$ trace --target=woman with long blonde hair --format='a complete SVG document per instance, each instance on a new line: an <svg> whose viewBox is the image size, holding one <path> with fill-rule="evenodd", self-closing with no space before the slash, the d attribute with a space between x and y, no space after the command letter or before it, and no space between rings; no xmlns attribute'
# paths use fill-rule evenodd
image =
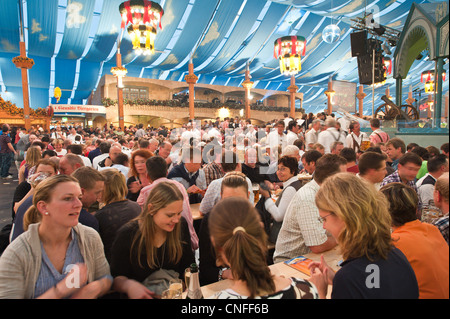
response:
<svg viewBox="0 0 450 319"><path fill-rule="evenodd" d="M27 150L25 158L24 164L20 167L18 175L19 179L19 184L27 180L28 176L33 173L34 168L38 162L42 157L41 156L41 151L40 147L36 146L32 146Z"/></svg>
<svg viewBox="0 0 450 319"><path fill-rule="evenodd" d="M114 168L103 169L100 173L105 178L105 188L104 188L102 201L105 206L96 212L94 216L98 220L99 226L99 233L102 239L104 245L105 255L109 262L111 258L111 247L118 231L121 227L131 220L137 217L141 212L141 208L137 203L127 199L126 197L128 190L125 177L121 172Z"/></svg>
<svg viewBox="0 0 450 319"><path fill-rule="evenodd" d="M126 293L130 299L149 299L155 297L155 293L146 287L143 283L159 270L173 270L180 276L184 276L184 270L190 266L195 260L190 243L190 234L186 221L181 215L183 208L183 195L173 183L161 182L153 188L148 197L141 214L135 219L129 222L120 229L111 249L111 270L114 277L114 289L121 293Z"/></svg>
<svg viewBox="0 0 450 319"><path fill-rule="evenodd" d="M403 253L393 246L391 235L391 217L388 209L389 205L383 194L377 191L373 185L351 173L340 173L326 179L316 196L316 203L323 226L338 242L343 258L342 268L335 272L328 266L322 257L320 263L314 262L311 266L312 276L311 280L316 284L321 298L326 298L329 283L333 285L332 299L411 299L418 298L418 286L414 271Z"/></svg>

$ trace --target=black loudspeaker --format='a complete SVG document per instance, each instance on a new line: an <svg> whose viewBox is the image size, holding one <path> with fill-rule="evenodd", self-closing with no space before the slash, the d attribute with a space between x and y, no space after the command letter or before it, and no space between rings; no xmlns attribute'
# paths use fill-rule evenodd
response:
<svg viewBox="0 0 450 319"><path fill-rule="evenodd" d="M355 32L350 34L351 38L351 43L352 57L364 56L364 55L368 54L367 33L366 29L363 31Z"/></svg>
<svg viewBox="0 0 450 319"><path fill-rule="evenodd" d="M368 54L362 56L358 56L358 68L359 78L360 84L371 85L373 82L372 75L372 71L375 70L375 83L384 82L382 81L386 80L385 73L385 68L383 62L383 53L381 45L383 42L375 39L368 39ZM375 63L373 68L373 63L374 51L375 53Z"/></svg>

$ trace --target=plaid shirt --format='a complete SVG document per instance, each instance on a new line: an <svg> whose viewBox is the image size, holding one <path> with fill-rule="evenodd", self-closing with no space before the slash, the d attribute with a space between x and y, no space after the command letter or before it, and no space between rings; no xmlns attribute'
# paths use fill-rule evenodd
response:
<svg viewBox="0 0 450 319"><path fill-rule="evenodd" d="M380 185L380 188L390 183L396 183L394 182L402 183L404 184L399 175L398 171L395 171L395 172L388 176L384 178ZM408 181L405 185L409 186L415 190L419 198L418 207L419 211L423 210L422 209L422 203L419 194L418 189L414 181Z"/></svg>
<svg viewBox="0 0 450 319"><path fill-rule="evenodd" d="M449 243L449 217L448 213L443 217L442 217L434 222L433 225L435 225L439 229L447 243Z"/></svg>
<svg viewBox="0 0 450 319"><path fill-rule="evenodd" d="M207 188L209 186L212 181L222 178L224 175L224 173L220 165L215 162L211 162L213 163L208 164L203 170L205 174Z"/></svg>

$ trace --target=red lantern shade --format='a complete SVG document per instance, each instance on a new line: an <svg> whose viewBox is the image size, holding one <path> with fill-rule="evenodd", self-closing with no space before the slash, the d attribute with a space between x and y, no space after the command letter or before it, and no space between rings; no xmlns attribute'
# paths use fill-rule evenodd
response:
<svg viewBox="0 0 450 319"><path fill-rule="evenodd" d="M280 60L280 70L282 74L289 75L294 75L301 71L301 56L304 56L306 52L306 38L299 36L288 36L277 39L274 44L274 57Z"/></svg>
<svg viewBox="0 0 450 319"><path fill-rule="evenodd" d="M157 32L158 25L160 29L162 29L161 22L164 11L159 4L148 0L130 0L124 2L118 7L122 18L121 28L124 29L129 24L130 24L127 30L132 40L133 48L139 53L143 52L147 54L154 52L154 42Z"/></svg>

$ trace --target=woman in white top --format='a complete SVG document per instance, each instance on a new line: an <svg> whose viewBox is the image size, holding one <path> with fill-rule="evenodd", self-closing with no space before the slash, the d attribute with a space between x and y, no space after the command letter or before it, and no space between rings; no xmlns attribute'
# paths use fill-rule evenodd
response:
<svg viewBox="0 0 450 319"><path fill-rule="evenodd" d="M265 199L265 208L271 215L274 221L270 231L269 241L275 243L286 212L292 199L302 184L299 180L297 176L299 172L298 165L298 161L296 158L289 156L283 156L278 162L278 169L276 173L280 181L283 182L283 191L278 198L276 202L272 201L271 195L268 191L261 188L260 193Z"/></svg>

